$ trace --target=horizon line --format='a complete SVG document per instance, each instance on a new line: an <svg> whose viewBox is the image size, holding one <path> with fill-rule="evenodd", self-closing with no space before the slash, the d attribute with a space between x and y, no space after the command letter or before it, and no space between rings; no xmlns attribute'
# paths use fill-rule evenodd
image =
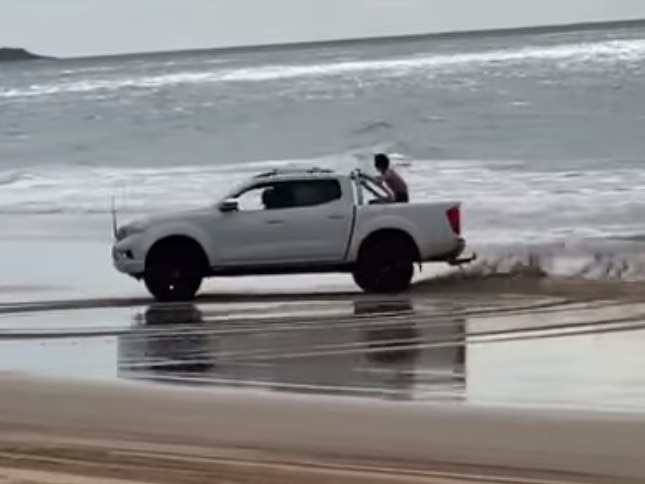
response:
<svg viewBox="0 0 645 484"><path fill-rule="evenodd" d="M246 53L281 50L290 50L314 48L329 46L341 46L382 43L405 42L420 40L431 40L452 39L475 37L498 37L522 34L541 34L596 30L645 27L645 18L619 20L576 22L527 26L477 29L443 31L394 35L379 35L363 37L352 37L305 41L267 43L263 44L244 44L216 47L212 47L119 53L62 57L53 57L57 60L82 60L112 58L152 56L162 56L176 54L199 53Z"/></svg>

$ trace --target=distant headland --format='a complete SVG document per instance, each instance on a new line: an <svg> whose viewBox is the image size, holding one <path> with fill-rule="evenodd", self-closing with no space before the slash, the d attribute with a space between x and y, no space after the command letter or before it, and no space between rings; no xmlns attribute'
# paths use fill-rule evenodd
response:
<svg viewBox="0 0 645 484"><path fill-rule="evenodd" d="M48 59L49 57L42 56L32 53L25 49L19 48L11 48L5 47L0 49L0 62L4 62L21 61L31 60Z"/></svg>

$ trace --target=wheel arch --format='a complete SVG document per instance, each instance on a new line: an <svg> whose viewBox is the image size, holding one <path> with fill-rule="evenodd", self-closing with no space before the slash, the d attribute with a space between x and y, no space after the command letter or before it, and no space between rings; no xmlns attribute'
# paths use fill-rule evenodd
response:
<svg viewBox="0 0 645 484"><path fill-rule="evenodd" d="M374 244L379 243L392 243L405 249L410 251L415 262L419 262L421 259L421 253L417 243L410 233L403 229L397 228L382 228L374 231L369 234L360 242L357 255L360 257L364 250Z"/></svg>

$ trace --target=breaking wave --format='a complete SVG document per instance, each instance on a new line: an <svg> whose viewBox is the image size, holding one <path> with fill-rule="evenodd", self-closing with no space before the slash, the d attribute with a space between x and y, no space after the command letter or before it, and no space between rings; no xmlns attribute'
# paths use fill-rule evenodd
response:
<svg viewBox="0 0 645 484"><path fill-rule="evenodd" d="M625 246L641 245L638 235L645 233L645 223L640 216L645 209L645 172L637 167L617 169L608 172L600 168L573 173L564 169L548 172L515 169L513 161L435 160L411 161L402 155L393 156L397 169L408 179L413 201L457 200L462 202L465 234L470 242L489 247L523 244L577 243L582 240L614 240ZM263 161L229 165L144 168L66 165L57 167L50 165L0 171L0 216L56 215L76 216L110 214L114 196L119 213L127 215L152 214L168 210L199 208L212 205L236 185L254 174L271 168L295 166L321 166L345 172L356 166L366 168L371 161L352 152L318 159L301 160Z"/></svg>
<svg viewBox="0 0 645 484"><path fill-rule="evenodd" d="M424 54L398 58L371 60L357 60L304 64L278 64L255 67L222 68L212 64L210 70L188 70L171 73L157 73L132 76L128 78L111 76L101 77L99 68L94 68L97 78L78 80L68 79L32 85L28 87L0 88L0 98L30 97L68 93L81 93L97 91L112 91L129 88L151 89L175 85L250 82L261 82L305 78L322 78L332 76L357 76L374 73L381 77L404 76L420 72L427 76L471 68L518 63L543 62L557 62L568 68L584 67L593 64L637 63L645 59L645 40L611 40L566 44L554 46L533 46L516 49L505 49L453 54ZM71 69L68 74L75 72Z"/></svg>

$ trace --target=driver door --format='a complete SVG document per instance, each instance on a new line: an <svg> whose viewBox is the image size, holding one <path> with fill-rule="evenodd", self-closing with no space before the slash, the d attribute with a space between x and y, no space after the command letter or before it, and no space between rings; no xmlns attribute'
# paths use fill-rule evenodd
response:
<svg viewBox="0 0 645 484"><path fill-rule="evenodd" d="M323 262L342 259L351 228L351 209L345 207L346 201L342 196L340 185L336 180L318 180L261 182L246 190L238 196L239 210L222 214L218 222L217 238L215 242L219 256L220 264L228 266L263 264L283 264L303 262Z"/></svg>

